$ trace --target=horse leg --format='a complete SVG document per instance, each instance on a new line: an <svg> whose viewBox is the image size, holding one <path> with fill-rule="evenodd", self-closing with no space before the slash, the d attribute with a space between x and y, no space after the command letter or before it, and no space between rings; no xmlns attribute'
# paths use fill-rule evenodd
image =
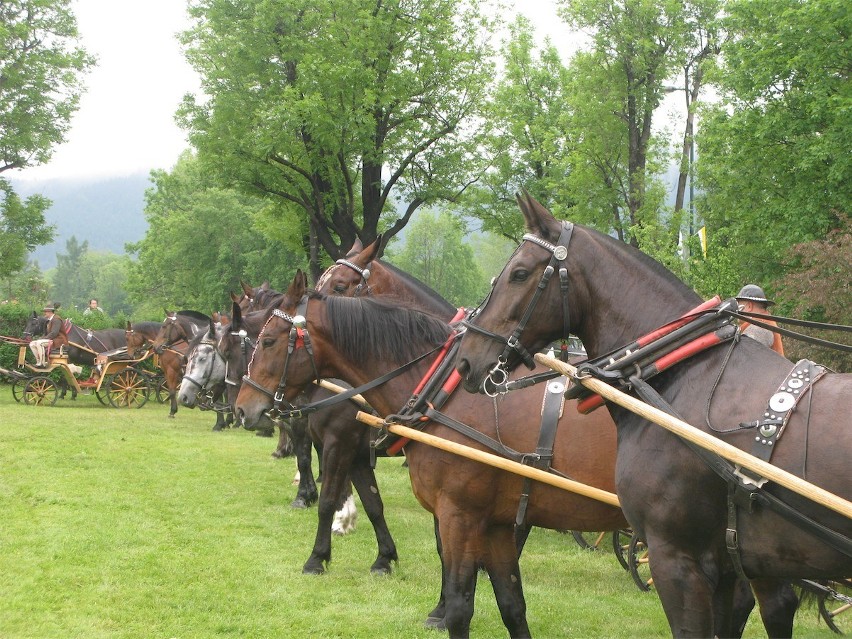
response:
<svg viewBox="0 0 852 639"><path fill-rule="evenodd" d="M424 624L425 627L437 630L447 630L444 619L446 614L445 596L446 576L446 570L444 564L441 541L439 531L438 519L433 517L437 553L441 561L441 588L438 605L430 612Z"/></svg>
<svg viewBox="0 0 852 639"><path fill-rule="evenodd" d="M318 493L316 485L314 481L312 469L312 443L307 431L306 420L293 420L291 428L292 432L293 448L296 458L299 475L299 486L296 497L290 505L294 508L306 508L317 501Z"/></svg>
<svg viewBox="0 0 852 639"><path fill-rule="evenodd" d="M451 639L465 639L469 637L470 625L474 610L474 600L480 559L485 541L479 531L484 525L473 512L454 509L450 514L440 513L439 518L439 529L443 554L445 578L444 586L445 614L444 620ZM514 544L511 552L515 554Z"/></svg>
<svg viewBox="0 0 852 639"><path fill-rule="evenodd" d="M648 544L649 553L653 558L650 567L655 586L668 621L673 637L692 637L705 638L714 636L714 594L716 587L702 569L700 561L689 555L679 548L674 548L663 542L653 543L653 539L649 537Z"/></svg>
<svg viewBox="0 0 852 639"><path fill-rule="evenodd" d="M293 452L294 445L290 436L289 429L281 425L279 428L279 436L278 443L275 450L272 454L273 458L281 459L290 456Z"/></svg>
<svg viewBox="0 0 852 639"><path fill-rule="evenodd" d="M769 638L788 638L793 636L793 619L799 605L799 598L789 582L770 579L756 579L750 582L760 606L760 615Z"/></svg>
<svg viewBox="0 0 852 639"><path fill-rule="evenodd" d="M715 636L721 639L732 639L741 637L751 611L755 602L749 583L738 578L735 573L727 573L721 576L714 594L713 603Z"/></svg>
<svg viewBox="0 0 852 639"><path fill-rule="evenodd" d="M346 488L344 501L340 507L335 513L332 525L332 532L337 535L343 536L355 530L357 519L357 508L352 490L351 481Z"/></svg>
<svg viewBox="0 0 852 639"><path fill-rule="evenodd" d="M378 557L371 567L371 573L378 574L391 574L391 563L398 561L397 550L384 516L383 502L379 492L374 470L368 462L356 460L350 473L352 481L375 532L378 546Z"/></svg>
<svg viewBox="0 0 852 639"><path fill-rule="evenodd" d="M355 451L350 447L335 443L325 444L323 451L323 466L326 470L326 475L321 488L318 503L318 524L314 547L310 556L303 567L303 574L321 574L325 572L325 565L331 561L331 538L332 522L335 512L343 502L349 481L348 471L351 466Z"/></svg>
<svg viewBox="0 0 852 639"><path fill-rule="evenodd" d="M522 638L531 637L526 618L526 606L524 597L518 560L517 535L512 526L492 526L487 532L487 541L489 550L485 565L489 575L503 622L512 638Z"/></svg>

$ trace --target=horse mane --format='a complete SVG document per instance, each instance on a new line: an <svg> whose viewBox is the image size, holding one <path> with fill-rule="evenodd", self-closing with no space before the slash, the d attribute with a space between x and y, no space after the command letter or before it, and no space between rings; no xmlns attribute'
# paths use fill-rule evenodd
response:
<svg viewBox="0 0 852 639"><path fill-rule="evenodd" d="M428 297L437 307L443 308L451 315L458 309L433 289L423 282L412 275L400 269L387 261L382 261L381 264L401 279L405 281Z"/></svg>
<svg viewBox="0 0 852 639"><path fill-rule="evenodd" d="M179 316L188 318L202 322L207 323L211 320L210 316L198 311L192 310L182 310L175 313Z"/></svg>
<svg viewBox="0 0 852 639"><path fill-rule="evenodd" d="M312 292L309 299L321 299L328 305L327 314L331 327L332 337L336 346L346 357L358 362L373 357L395 361L410 360L422 355L426 349L443 344L451 332L451 327L434 316L373 298L351 298Z"/></svg>
<svg viewBox="0 0 852 639"><path fill-rule="evenodd" d="M638 261L656 277L674 287L682 289L685 295L700 300L700 296L692 289L661 263L629 244L588 226L582 228L604 243L608 243L617 252L626 253Z"/></svg>

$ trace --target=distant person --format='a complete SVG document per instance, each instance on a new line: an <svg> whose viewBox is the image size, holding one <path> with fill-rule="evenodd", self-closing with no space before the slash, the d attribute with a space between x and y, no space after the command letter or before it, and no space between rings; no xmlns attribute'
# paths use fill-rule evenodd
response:
<svg viewBox="0 0 852 639"><path fill-rule="evenodd" d="M36 338L29 342L29 347L36 359L35 368L44 368L48 367L49 350L52 342L57 339L60 335L62 327L62 319L55 312L59 306L58 302L44 307L43 312L47 319L47 323L45 329L45 334Z"/></svg>
<svg viewBox="0 0 852 639"><path fill-rule="evenodd" d="M742 311L763 315L769 315L767 308L775 303L767 299L766 295L762 288L753 284L746 284L740 291L735 298L739 303ZM740 327L742 334L754 339L784 356L783 344L779 333L742 321ZM760 322L774 326L778 326L775 321L760 318Z"/></svg>
<svg viewBox="0 0 852 639"><path fill-rule="evenodd" d="M83 314L84 316L89 315L94 313L98 313L102 314L104 313L103 309L99 305L97 299L94 298L90 300L89 305L84 311Z"/></svg>

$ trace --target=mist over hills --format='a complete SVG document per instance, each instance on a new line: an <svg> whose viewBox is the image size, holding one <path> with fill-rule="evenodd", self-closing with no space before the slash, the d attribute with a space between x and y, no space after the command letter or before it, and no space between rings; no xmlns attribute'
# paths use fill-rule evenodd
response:
<svg viewBox="0 0 852 639"><path fill-rule="evenodd" d="M42 271L55 267L57 262L56 254L66 254L66 243L73 235L79 242L88 241L88 249L93 252L106 251L121 255L125 253L125 243L140 241L147 231L147 222L144 217L144 192L152 186L147 171L125 176L82 179L55 179L39 181L10 180L16 192L23 199L34 194L39 194L51 200L53 204L45 213L45 221L56 226L56 235L53 243L37 248L29 257L37 263Z"/></svg>

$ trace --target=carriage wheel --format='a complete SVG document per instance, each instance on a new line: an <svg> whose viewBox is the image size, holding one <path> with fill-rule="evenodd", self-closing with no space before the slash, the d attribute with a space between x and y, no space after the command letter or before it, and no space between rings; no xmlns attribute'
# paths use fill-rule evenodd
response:
<svg viewBox="0 0 852 639"><path fill-rule="evenodd" d="M94 389L96 397L102 405L106 406L110 406L109 397L108 385L105 383Z"/></svg>
<svg viewBox="0 0 852 639"><path fill-rule="evenodd" d="M58 386L53 380L45 376L38 376L29 380L24 387L23 396L24 403L31 405L54 406L58 396Z"/></svg>
<svg viewBox="0 0 852 639"><path fill-rule="evenodd" d="M165 377L161 375L157 375L152 378L151 383L151 387L155 394L156 399L158 403L163 404L167 403L169 400L169 391L166 385Z"/></svg>
<svg viewBox="0 0 852 639"><path fill-rule="evenodd" d="M11 384L12 395L16 402L20 403L23 399L24 395L24 389L26 384L26 380L14 379Z"/></svg>
<svg viewBox="0 0 852 639"><path fill-rule="evenodd" d="M608 532L589 532L571 531L572 536L580 547L586 550L594 551L599 550L602 543Z"/></svg>
<svg viewBox="0 0 852 639"><path fill-rule="evenodd" d="M637 586L641 591L650 591L653 581L650 572L648 552L646 544L634 533L631 539L628 549L628 570Z"/></svg>
<svg viewBox="0 0 852 639"><path fill-rule="evenodd" d="M612 541L613 550L619 563L625 570L629 570L628 558L628 554L630 542L633 536L632 529L620 529L613 532Z"/></svg>
<svg viewBox="0 0 852 639"><path fill-rule="evenodd" d="M127 368L107 378L102 386L106 386L109 402L114 408L141 408L148 400L150 389L146 376L131 368Z"/></svg>
<svg viewBox="0 0 852 639"><path fill-rule="evenodd" d="M824 596L820 596L818 600L818 607L821 616L831 630L838 634L845 634L843 628L849 628L852 622L852 578L839 582L831 581L826 585L831 589L831 593ZM846 613L850 615L845 618L845 623L841 624L838 618Z"/></svg>

